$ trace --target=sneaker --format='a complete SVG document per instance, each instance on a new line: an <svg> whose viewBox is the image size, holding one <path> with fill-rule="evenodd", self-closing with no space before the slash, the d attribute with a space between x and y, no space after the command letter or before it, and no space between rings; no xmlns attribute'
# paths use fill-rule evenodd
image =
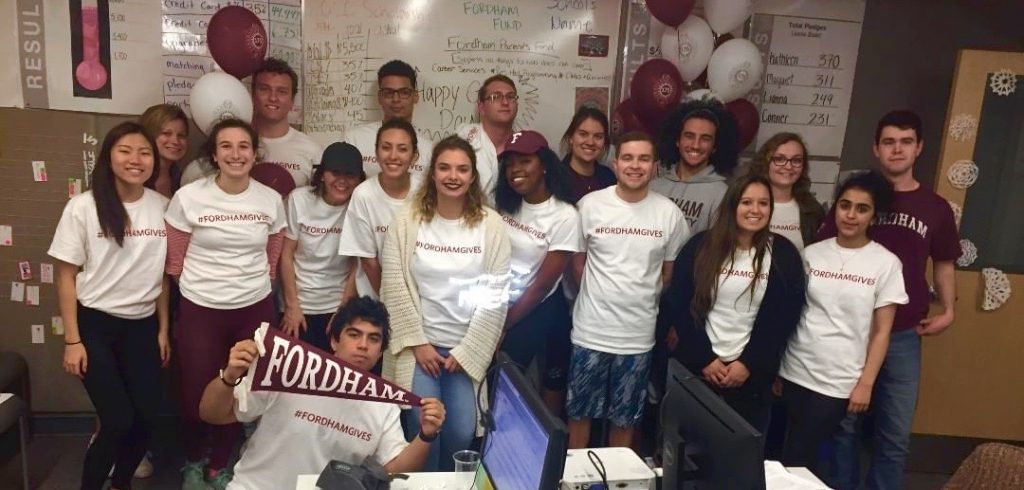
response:
<svg viewBox="0 0 1024 490"><path fill-rule="evenodd" d="M185 466L181 468L182 478L181 490L209 490L204 478L206 461L199 461L197 462L186 462Z"/></svg>
<svg viewBox="0 0 1024 490"><path fill-rule="evenodd" d="M225 490L227 486L233 478L233 472L229 469L225 468L220 470L217 474L212 477L207 479L207 485L210 490Z"/></svg>
<svg viewBox="0 0 1024 490"><path fill-rule="evenodd" d="M147 478L152 476L154 468L150 460L150 454L147 452L142 459L139 464L134 473L134 478Z"/></svg>

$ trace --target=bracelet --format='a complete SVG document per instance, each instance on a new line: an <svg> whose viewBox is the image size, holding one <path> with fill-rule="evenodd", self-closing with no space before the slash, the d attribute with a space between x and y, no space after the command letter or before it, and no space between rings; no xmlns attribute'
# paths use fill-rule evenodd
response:
<svg viewBox="0 0 1024 490"><path fill-rule="evenodd" d="M70 342L70 343L65 341L64 344L67 346L82 344L82 341L80 340L76 342Z"/></svg>
<svg viewBox="0 0 1024 490"><path fill-rule="evenodd" d="M242 382L246 375L246 373L244 373L232 383L227 381L225 377L225 370L220 368L219 378L222 382L229 387L236 387Z"/></svg>
<svg viewBox="0 0 1024 490"><path fill-rule="evenodd" d="M439 430L432 436L426 436L422 429L419 432L418 437L424 442L428 443L432 443L439 436L440 430Z"/></svg>

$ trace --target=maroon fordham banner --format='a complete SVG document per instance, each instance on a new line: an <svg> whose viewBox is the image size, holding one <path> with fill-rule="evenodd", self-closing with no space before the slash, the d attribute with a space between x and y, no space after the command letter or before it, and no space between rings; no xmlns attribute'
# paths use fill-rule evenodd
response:
<svg viewBox="0 0 1024 490"><path fill-rule="evenodd" d="M284 336L276 328L267 328L262 340L263 353L257 362L251 383L251 391L272 391L362 400L416 406L421 405L419 397L380 377L344 361L301 340Z"/></svg>

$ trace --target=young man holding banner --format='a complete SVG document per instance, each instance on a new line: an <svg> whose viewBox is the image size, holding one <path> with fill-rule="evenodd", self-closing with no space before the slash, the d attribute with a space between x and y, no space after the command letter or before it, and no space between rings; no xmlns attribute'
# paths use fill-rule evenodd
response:
<svg viewBox="0 0 1024 490"><path fill-rule="evenodd" d="M406 442L400 425L398 400L414 400L411 394L369 374L388 342L389 319L383 304L367 296L352 300L340 308L330 322L330 338L335 360L321 354L299 341L268 330L265 342L240 341L231 349L226 367L207 386L200 405L201 418L210 424L223 424L261 419L235 467L235 476L228 489L267 489L292 488L299 474L319 474L330 460L339 460L358 465L371 457L390 473L416 471L422 466L445 418L445 408L438 399L421 399L420 434L410 442ZM378 389L391 395L377 395ZM249 369L256 362L256 370Z"/></svg>

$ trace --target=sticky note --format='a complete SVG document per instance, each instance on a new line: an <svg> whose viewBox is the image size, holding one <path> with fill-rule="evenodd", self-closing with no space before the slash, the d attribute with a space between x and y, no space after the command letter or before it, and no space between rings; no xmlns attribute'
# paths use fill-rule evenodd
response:
<svg viewBox="0 0 1024 490"><path fill-rule="evenodd" d="M9 225L0 225L0 246L13 246L12 233L12 227Z"/></svg>
<svg viewBox="0 0 1024 490"><path fill-rule="evenodd" d="M17 302L23 302L25 294L25 284L20 282L12 282L10 300Z"/></svg>
<svg viewBox="0 0 1024 490"><path fill-rule="evenodd" d="M19 276L22 281L30 280L32 277L32 270L31 265L29 261L18 261Z"/></svg>
<svg viewBox="0 0 1024 490"><path fill-rule="evenodd" d="M51 284L54 282L53 275L54 271L53 264L47 263L40 263L40 279L42 283Z"/></svg>
<svg viewBox="0 0 1024 490"><path fill-rule="evenodd" d="M31 285L26 287L26 296L25 303L30 306L39 306L39 285Z"/></svg>
<svg viewBox="0 0 1024 490"><path fill-rule="evenodd" d="M33 177L36 182L47 182L47 177L45 163L44 161L33 161L32 163Z"/></svg>
<svg viewBox="0 0 1024 490"><path fill-rule="evenodd" d="M64 326L62 317L58 316L52 316L51 319L51 333L54 335L64 335Z"/></svg>
<svg viewBox="0 0 1024 490"><path fill-rule="evenodd" d="M44 329L44 325L39 324L37 325L32 325L31 328L32 344L43 344L45 341Z"/></svg>

